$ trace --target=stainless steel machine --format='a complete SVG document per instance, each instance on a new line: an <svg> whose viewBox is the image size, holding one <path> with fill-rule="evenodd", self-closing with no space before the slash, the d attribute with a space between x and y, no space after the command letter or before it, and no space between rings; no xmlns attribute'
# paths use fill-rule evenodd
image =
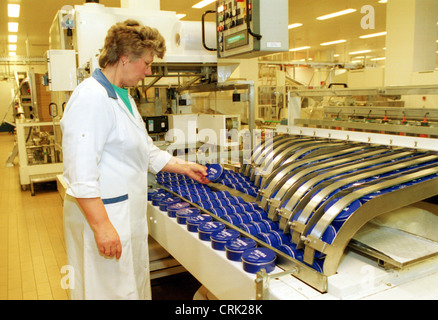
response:
<svg viewBox="0 0 438 320"><path fill-rule="evenodd" d="M425 292L420 288L422 281L438 282L438 238L432 235L438 223L438 206L431 201L438 193L438 154L433 151L386 147L379 145L317 138L294 135L278 135L270 141L264 141L252 151L251 163L242 166L241 175L246 176L259 191L256 198L216 183L210 186L214 190L227 190L249 202L256 202L290 239L287 245L292 249L289 254L249 233L240 226L230 223L213 210L203 209L202 202L197 203L184 199L219 221L225 223L227 228L239 230L241 236L254 239L260 247L268 247L277 253L276 270L268 275L262 271L255 275L247 274L237 263L227 260L223 253L212 249L209 243L200 240L152 204L148 209L151 221L151 234L197 278L219 299L367 298L394 299L408 297L415 298L420 290L423 297L432 297L437 294L436 289ZM399 287L404 295L398 296ZM274 163L268 171L268 163Z"/></svg>
<svg viewBox="0 0 438 320"><path fill-rule="evenodd" d="M218 214L216 209L209 209L201 202L196 202L191 198L181 198L223 224L228 228L238 230L241 236L255 240L258 246L272 249L276 254L276 269L268 273L263 269L256 274L245 272L239 262L229 261L225 253L212 249L211 244L200 240L152 204L148 208L151 224L150 233L218 299L411 299L434 298L438 295L438 238L436 231L438 224L438 157L436 125L432 118L425 131L421 131L416 118L408 119L410 126L394 122L387 127L385 123L380 123L380 115L385 115L383 107L379 112L379 117L371 122L362 119L352 122L350 117L309 121L305 119L289 119L291 126L278 126L277 135L266 139L252 148L250 157L242 159L239 173L257 192L253 196L238 190L237 183L208 185L212 190L227 191L244 199L246 203L256 203L266 216L285 236L287 249L250 232L241 225L231 223ZM304 126L293 125L294 120ZM341 130L342 126L351 130Z"/></svg>

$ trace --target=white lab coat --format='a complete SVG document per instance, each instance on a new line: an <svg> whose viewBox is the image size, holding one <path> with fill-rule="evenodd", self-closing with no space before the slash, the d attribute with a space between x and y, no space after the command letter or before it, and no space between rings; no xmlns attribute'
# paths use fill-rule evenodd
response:
<svg viewBox="0 0 438 320"><path fill-rule="evenodd" d="M109 89L108 81L98 69L96 78L90 77L80 84L70 98L61 121L63 138L64 177L68 185L64 205L64 225L68 264L73 267L73 274L69 274L71 299L151 299L147 237L148 231L146 214L147 198L147 170L155 173L161 170L171 157L169 153L160 150L155 146L146 131L144 122L135 107L135 102L131 99L134 117L120 99ZM99 252L92 231L75 199L76 198L102 197L110 220L118 232L122 245L122 254L120 260L105 258Z"/></svg>

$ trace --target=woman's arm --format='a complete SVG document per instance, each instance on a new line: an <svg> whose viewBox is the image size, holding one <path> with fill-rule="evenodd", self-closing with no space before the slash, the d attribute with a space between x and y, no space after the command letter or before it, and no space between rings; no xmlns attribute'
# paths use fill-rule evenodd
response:
<svg viewBox="0 0 438 320"><path fill-rule="evenodd" d="M210 181L206 178L207 174L206 170L208 169L204 166L200 165L193 162L187 162L173 156L161 170L162 171L166 172L183 174L199 182L207 185Z"/></svg>
<svg viewBox="0 0 438 320"><path fill-rule="evenodd" d="M120 258L122 251L122 247L118 233L110 221L101 198L75 198L82 209L89 224L94 233L95 238L99 252L106 257L116 257L116 260Z"/></svg>

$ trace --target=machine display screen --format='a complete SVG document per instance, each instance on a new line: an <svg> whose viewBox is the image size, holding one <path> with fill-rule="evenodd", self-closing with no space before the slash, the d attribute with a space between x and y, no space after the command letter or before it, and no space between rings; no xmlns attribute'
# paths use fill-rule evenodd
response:
<svg viewBox="0 0 438 320"><path fill-rule="evenodd" d="M239 32L229 35L225 37L225 48L226 50L231 49L238 47L243 46L248 44L248 37L247 30L243 30Z"/></svg>

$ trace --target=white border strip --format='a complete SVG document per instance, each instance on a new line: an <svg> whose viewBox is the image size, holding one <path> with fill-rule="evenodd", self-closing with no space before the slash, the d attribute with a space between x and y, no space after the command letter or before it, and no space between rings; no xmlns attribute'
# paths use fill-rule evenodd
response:
<svg viewBox="0 0 438 320"><path fill-rule="evenodd" d="M285 133L297 135L311 136L321 138L325 138L342 140L375 144L397 147L402 147L418 149L422 149L434 151L438 151L438 139L427 138L384 134L361 132L328 129L292 126L283 126L279 125L277 128L277 133Z"/></svg>

